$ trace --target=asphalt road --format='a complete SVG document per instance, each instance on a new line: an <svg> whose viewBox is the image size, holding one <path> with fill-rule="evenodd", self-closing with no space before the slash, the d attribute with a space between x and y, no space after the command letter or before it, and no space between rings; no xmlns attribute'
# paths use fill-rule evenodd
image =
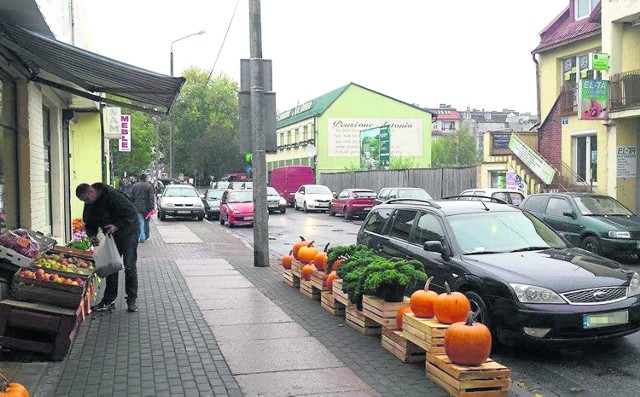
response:
<svg viewBox="0 0 640 397"><path fill-rule="evenodd" d="M495 346L491 357L515 371L512 378L528 391L537 392L544 396L556 395L565 396L636 396L640 394L640 332L616 341L610 342L576 346L549 345L508 347L504 346ZM363 220L346 221L340 216L330 217L325 213L304 213L288 209L287 214L273 214L269 216L269 239L270 250L282 255L288 253L293 243L303 236L308 240L314 240L321 249L328 241L333 245L353 244ZM251 242L253 238L253 229L246 227L232 229L232 232ZM625 264L625 267L640 269L640 265ZM220 227L216 221L214 227Z"/></svg>

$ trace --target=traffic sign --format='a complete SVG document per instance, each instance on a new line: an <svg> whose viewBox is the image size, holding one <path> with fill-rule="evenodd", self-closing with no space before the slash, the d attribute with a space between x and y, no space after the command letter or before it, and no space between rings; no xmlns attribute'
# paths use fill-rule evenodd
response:
<svg viewBox="0 0 640 397"><path fill-rule="evenodd" d="M252 153L245 153L245 162L250 163L252 160Z"/></svg>
<svg viewBox="0 0 640 397"><path fill-rule="evenodd" d="M245 168L246 173L251 173L252 171L252 167L251 165L247 165Z"/></svg>

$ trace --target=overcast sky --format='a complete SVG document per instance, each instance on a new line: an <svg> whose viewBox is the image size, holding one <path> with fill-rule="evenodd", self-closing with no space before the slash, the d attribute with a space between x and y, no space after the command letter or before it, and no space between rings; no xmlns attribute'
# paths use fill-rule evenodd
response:
<svg viewBox="0 0 640 397"><path fill-rule="evenodd" d="M536 113L535 67L530 52L538 44L540 31L568 4L568 0L481 0L261 0L263 58L273 60L273 82L279 111L286 110L348 83L353 82L406 102L433 108L444 102L462 110L468 106L494 110L507 108ZM174 73L178 75L193 64L209 71L213 65L237 0L82 0L94 49L100 54L153 71L169 74L170 45L173 40L204 29L207 33L174 44ZM240 58L249 58L249 0L241 0L213 75L225 74L239 81Z"/></svg>

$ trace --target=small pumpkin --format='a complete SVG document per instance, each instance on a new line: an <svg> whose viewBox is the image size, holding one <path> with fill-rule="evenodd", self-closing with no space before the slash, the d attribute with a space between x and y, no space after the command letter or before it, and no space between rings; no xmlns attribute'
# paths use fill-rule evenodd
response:
<svg viewBox="0 0 640 397"><path fill-rule="evenodd" d="M304 237L300 236L298 237L302 240L300 241L295 243L292 250L294 258L297 259L298 259L298 255L299 249L308 244Z"/></svg>
<svg viewBox="0 0 640 397"><path fill-rule="evenodd" d="M324 250L317 253L313 260L314 265L315 265L318 270L323 271L326 269L326 265L328 258L328 253L327 251L330 244L331 243L327 243L324 248Z"/></svg>
<svg viewBox="0 0 640 397"><path fill-rule="evenodd" d="M396 323L399 329L402 330L403 328L403 314L406 313L410 313L412 312L411 307L412 306L408 305L407 306L400 308L397 313L396 318Z"/></svg>
<svg viewBox="0 0 640 397"><path fill-rule="evenodd" d="M470 310L470 303L467 297L463 294L459 292L452 292L447 282L445 281L446 292L439 295L433 302L434 315L439 322L446 324L452 324L458 322L466 321L465 320Z"/></svg>
<svg viewBox="0 0 640 397"><path fill-rule="evenodd" d="M23 397L29 397L29 393L27 389L22 384L13 382L11 384L8 380L4 375L0 374L2 385L0 388L0 396Z"/></svg>
<svg viewBox="0 0 640 397"><path fill-rule="evenodd" d="M301 271L301 275L305 280L310 281L312 273L315 270L317 270L313 264L306 264L308 265L304 265Z"/></svg>
<svg viewBox="0 0 640 397"><path fill-rule="evenodd" d="M434 277L430 277L425 284L424 289L415 291L411 296L410 301L410 306L411 310L415 315L416 317L425 318L430 318L434 316L434 301L438 298L438 294L434 291L430 291L429 288L430 284Z"/></svg>
<svg viewBox="0 0 640 397"><path fill-rule="evenodd" d="M284 269L291 269L292 263L294 259L293 255L292 254L293 251L290 251L288 255L284 255L281 262Z"/></svg>
<svg viewBox="0 0 640 397"><path fill-rule="evenodd" d="M476 366L485 363L490 354L492 341L491 333L487 327L481 323L473 322L473 314L469 311L466 322L457 322L448 327L444 336L445 351L450 360L454 363L462 365Z"/></svg>
<svg viewBox="0 0 640 397"><path fill-rule="evenodd" d="M313 248L313 241L312 241L307 244L307 245L300 248L298 252L298 257L297 259L303 263L312 263L318 251L314 246Z"/></svg>
<svg viewBox="0 0 640 397"><path fill-rule="evenodd" d="M330 291L332 292L333 281L338 278L337 272L334 269L327 277L326 284Z"/></svg>
<svg viewBox="0 0 640 397"><path fill-rule="evenodd" d="M339 266L344 262L345 258L344 257L340 257L334 261L331 268L332 271L336 271Z"/></svg>

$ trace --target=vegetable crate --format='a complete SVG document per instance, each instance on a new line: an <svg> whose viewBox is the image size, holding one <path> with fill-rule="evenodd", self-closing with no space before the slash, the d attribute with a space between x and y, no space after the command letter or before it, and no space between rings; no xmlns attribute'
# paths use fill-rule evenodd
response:
<svg viewBox="0 0 640 397"><path fill-rule="evenodd" d="M300 292L305 296L311 299L316 300L320 300L321 298L320 293L321 292L313 288L311 280L310 282L304 279L300 279Z"/></svg>
<svg viewBox="0 0 640 397"><path fill-rule="evenodd" d="M373 296L365 295L363 297L363 309L362 311L365 316L385 328L394 329L398 329L396 318L399 309L408 305L409 305L409 297L405 297L403 302L387 302L382 299Z"/></svg>
<svg viewBox="0 0 640 397"><path fill-rule="evenodd" d="M11 299L0 301L0 344L4 348L11 348L47 354L53 360L63 360L77 334L78 327L82 320L84 308L79 305L74 309L67 309L45 304L16 301Z"/></svg>
<svg viewBox="0 0 640 397"><path fill-rule="evenodd" d="M325 291L329 291L329 289L326 284L326 280L328 275L323 271L318 270L314 270L312 273L311 280L313 288L321 292Z"/></svg>
<svg viewBox="0 0 640 397"><path fill-rule="evenodd" d="M333 282L332 293L334 296L336 301L343 304L344 306L348 306L350 302L349 301L348 294L344 293L342 290L342 286L343 280L341 279L335 279Z"/></svg>
<svg viewBox="0 0 640 397"><path fill-rule="evenodd" d="M490 359L480 366L472 366L458 365L451 362L447 355L431 354L427 354L426 369L426 376L440 386L452 396L478 397L507 396L508 392L510 369Z"/></svg>
<svg viewBox="0 0 640 397"><path fill-rule="evenodd" d="M90 251L86 251L79 249L62 246L56 245L55 244L51 250L52 251L57 253L61 253L80 257L84 259L93 259L93 253Z"/></svg>
<svg viewBox="0 0 640 397"><path fill-rule="evenodd" d="M300 278L298 278L294 277L291 270L289 269L283 269L283 273L282 274L284 283L290 286L295 288L299 288L300 286Z"/></svg>
<svg viewBox="0 0 640 397"><path fill-rule="evenodd" d="M444 354L444 334L449 325L440 323L434 319L426 318L418 318L412 313L403 313L403 329L406 339L423 349L428 353L435 354Z"/></svg>
<svg viewBox="0 0 640 397"><path fill-rule="evenodd" d="M62 307L74 309L78 308L84 297L85 289L90 280L87 276L75 275L85 280L85 286L77 286L36 279L21 277L18 272L14 275L10 291L11 298L17 300L27 302L45 303Z"/></svg>
<svg viewBox="0 0 640 397"><path fill-rule="evenodd" d="M327 291L323 291L321 294L321 307L326 310L333 315L337 316L341 316L345 314L345 305L337 301L335 297L331 292Z"/></svg>
<svg viewBox="0 0 640 397"><path fill-rule="evenodd" d="M372 320L366 317L354 304L346 305L345 317L347 325L363 335L376 335L381 334L382 330L380 325Z"/></svg>
<svg viewBox="0 0 640 397"><path fill-rule="evenodd" d="M293 260L291 267L291 270L293 277L297 279L298 281L302 278L301 273L302 267L305 265L298 261Z"/></svg>
<svg viewBox="0 0 640 397"><path fill-rule="evenodd" d="M425 351L413 343L407 340L403 331L395 330L384 328L381 339L381 346L399 359L404 363L423 362L426 360L426 355Z"/></svg>

